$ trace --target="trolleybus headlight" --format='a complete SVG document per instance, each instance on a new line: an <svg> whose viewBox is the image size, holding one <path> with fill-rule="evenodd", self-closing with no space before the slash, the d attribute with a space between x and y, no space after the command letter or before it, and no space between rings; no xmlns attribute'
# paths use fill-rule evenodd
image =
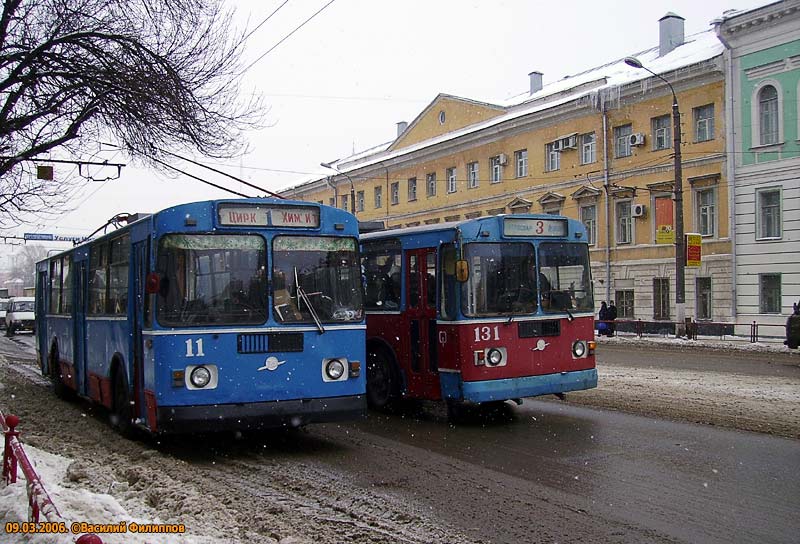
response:
<svg viewBox="0 0 800 544"><path fill-rule="evenodd" d="M332 380L337 380L341 378L344 374L345 370L344 364L340 360L336 359L332 359L326 364L325 369L326 375Z"/></svg>
<svg viewBox="0 0 800 544"><path fill-rule="evenodd" d="M488 350L486 359L488 364L492 366L497 366L502 362L503 358L502 352L497 349L493 348Z"/></svg>
<svg viewBox="0 0 800 544"><path fill-rule="evenodd" d="M208 385L211 380L211 373L206 367L202 366L198 366L191 371L190 376L190 381L193 386L198 388L202 388Z"/></svg>
<svg viewBox="0 0 800 544"><path fill-rule="evenodd" d="M587 351L587 347L584 341L577 341L573 344L572 349L573 355L577 358L581 358L585 356Z"/></svg>

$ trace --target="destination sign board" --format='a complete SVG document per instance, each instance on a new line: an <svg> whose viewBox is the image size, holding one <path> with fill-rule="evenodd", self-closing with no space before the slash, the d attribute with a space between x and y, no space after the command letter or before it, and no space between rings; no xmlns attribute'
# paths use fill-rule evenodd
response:
<svg viewBox="0 0 800 544"><path fill-rule="evenodd" d="M319 227L320 221L319 208L299 206L273 206L243 205L219 205L218 212L220 225L226 226L289 227Z"/></svg>
<svg viewBox="0 0 800 544"><path fill-rule="evenodd" d="M564 219L542 219L505 217L503 225L504 235L511 237L534 237L538 236L547 237L566 237L568 234L567 221Z"/></svg>

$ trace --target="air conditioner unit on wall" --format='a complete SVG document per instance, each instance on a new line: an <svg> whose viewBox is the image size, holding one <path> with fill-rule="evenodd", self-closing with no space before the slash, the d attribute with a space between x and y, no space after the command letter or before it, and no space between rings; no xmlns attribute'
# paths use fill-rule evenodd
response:
<svg viewBox="0 0 800 544"><path fill-rule="evenodd" d="M644 145L645 141L645 135L642 133L634 133L629 136L630 146L639 146Z"/></svg>
<svg viewBox="0 0 800 544"><path fill-rule="evenodd" d="M633 204L631 208L631 217L644 217L646 214L646 205L642 204Z"/></svg>
<svg viewBox="0 0 800 544"><path fill-rule="evenodd" d="M498 161L500 165L504 166L507 164L508 160L508 158L506 154L501 153L498 157Z"/></svg>
<svg viewBox="0 0 800 544"><path fill-rule="evenodd" d="M563 149L577 149L577 135L571 135L561 139Z"/></svg>

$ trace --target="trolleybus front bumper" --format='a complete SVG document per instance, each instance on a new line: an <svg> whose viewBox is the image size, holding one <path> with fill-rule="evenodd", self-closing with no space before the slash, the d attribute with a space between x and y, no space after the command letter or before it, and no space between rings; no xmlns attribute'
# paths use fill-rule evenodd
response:
<svg viewBox="0 0 800 544"><path fill-rule="evenodd" d="M221 431L226 430L254 430L285 427L298 427L306 424L359 419L365 417L367 408L365 395L350 396L235 404L180 406L165 406L157 408L157 432L178 433Z"/></svg>
<svg viewBox="0 0 800 544"><path fill-rule="evenodd" d="M593 388L597 386L597 369L592 369L586 370L504 379L477 381L462 381L459 373L440 373L443 398L478 403L539 396Z"/></svg>

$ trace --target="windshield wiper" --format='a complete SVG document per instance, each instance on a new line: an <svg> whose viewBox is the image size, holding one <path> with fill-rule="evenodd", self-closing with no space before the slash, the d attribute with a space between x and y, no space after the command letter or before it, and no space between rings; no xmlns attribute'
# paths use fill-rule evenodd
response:
<svg viewBox="0 0 800 544"><path fill-rule="evenodd" d="M314 307L304 290L301 286L299 280L297 269L298 268L294 267L294 277L298 298L302 300L306 305L321 335L325 330Z"/></svg>

